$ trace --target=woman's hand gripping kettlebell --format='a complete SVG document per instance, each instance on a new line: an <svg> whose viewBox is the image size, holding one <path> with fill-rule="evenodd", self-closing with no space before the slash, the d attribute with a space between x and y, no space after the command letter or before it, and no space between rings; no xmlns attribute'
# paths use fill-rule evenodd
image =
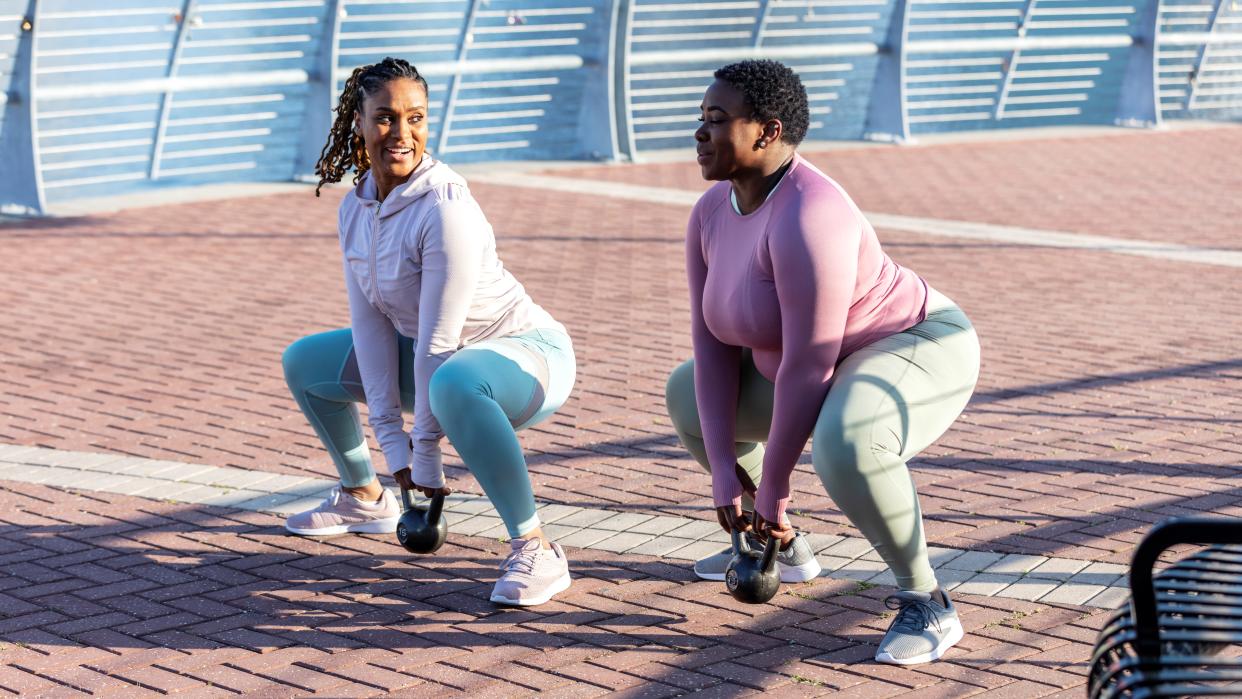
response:
<svg viewBox="0 0 1242 699"><path fill-rule="evenodd" d="M447 487L436 488L419 486L413 483L410 477L410 469L406 468L398 471L393 474L401 489L401 498L404 511L398 522L396 532L398 540L409 552L424 554L433 553L441 547L447 538L447 523L442 514L443 505L445 496L451 493L451 489ZM417 490L432 499L430 505L427 509L415 507L410 494L412 490Z"/></svg>

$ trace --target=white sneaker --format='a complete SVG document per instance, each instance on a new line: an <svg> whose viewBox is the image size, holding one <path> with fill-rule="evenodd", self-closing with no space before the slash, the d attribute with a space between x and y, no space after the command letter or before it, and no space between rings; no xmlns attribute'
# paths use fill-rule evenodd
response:
<svg viewBox="0 0 1242 699"><path fill-rule="evenodd" d="M555 543L551 543L551 549L542 549L539 539L513 539L511 543L511 552L500 565L503 575L497 582L490 598L493 603L521 606L532 606L545 603L555 595L569 588L571 583L566 557L561 547Z"/></svg>
<svg viewBox="0 0 1242 699"><path fill-rule="evenodd" d="M392 494L385 488L379 502L365 503L337 486L319 506L311 510L291 515L286 520L285 528L293 534L309 536L322 536L349 533L394 533L402 511Z"/></svg>

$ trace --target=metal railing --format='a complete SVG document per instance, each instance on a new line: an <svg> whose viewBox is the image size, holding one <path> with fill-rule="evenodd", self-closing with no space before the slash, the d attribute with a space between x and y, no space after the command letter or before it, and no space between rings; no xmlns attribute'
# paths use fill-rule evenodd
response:
<svg viewBox="0 0 1242 699"><path fill-rule="evenodd" d="M311 172L328 128L336 95L353 68L392 54L411 59L429 79L431 90L431 149L453 161L501 159L639 159L645 152L690 145L703 89L717 66L748 56L782 59L800 72L812 101L811 139L880 139L901 142L926 132L1055 124L1158 125L1163 117L1232 119L1242 116L1242 10L1235 0L112 0L0 0L0 209L38 214L60 199L106 195L145 187L218 181L294 179Z"/></svg>

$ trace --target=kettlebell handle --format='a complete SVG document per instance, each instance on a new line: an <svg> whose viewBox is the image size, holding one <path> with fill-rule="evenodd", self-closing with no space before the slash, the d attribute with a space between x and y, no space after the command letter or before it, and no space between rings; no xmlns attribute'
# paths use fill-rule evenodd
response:
<svg viewBox="0 0 1242 699"><path fill-rule="evenodd" d="M436 526L440 519L445 499L443 492L438 492L430 498L430 503L426 520L429 526Z"/></svg>
<svg viewBox="0 0 1242 699"><path fill-rule="evenodd" d="M731 541L734 554L750 554L752 550L749 543L748 539L735 529L731 533Z"/></svg>
<svg viewBox="0 0 1242 699"><path fill-rule="evenodd" d="M764 550L762 560L762 570L767 571L773 570L777 553L779 549L780 541L774 536L769 535Z"/></svg>
<svg viewBox="0 0 1242 699"><path fill-rule="evenodd" d="M436 526L440 519L445 498L443 493L439 492L430 498L430 502L425 519L428 525L432 526ZM401 488L401 499L405 511L410 511L414 509L413 501L409 490Z"/></svg>

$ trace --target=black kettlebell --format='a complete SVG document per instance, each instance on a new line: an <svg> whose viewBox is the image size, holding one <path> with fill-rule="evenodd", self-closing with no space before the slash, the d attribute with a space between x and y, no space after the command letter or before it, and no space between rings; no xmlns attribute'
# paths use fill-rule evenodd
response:
<svg viewBox="0 0 1242 699"><path fill-rule="evenodd" d="M434 553L445 543L448 533L447 521L441 516L445 496L439 492L431 498L429 509L414 507L409 490L401 489L401 496L405 511L399 519L396 530L398 540L403 547L412 553L425 554Z"/></svg>
<svg viewBox="0 0 1242 699"><path fill-rule="evenodd" d="M762 554L753 550L739 532L733 531L731 536L734 554L726 570L725 579L727 589L734 598L744 603L753 604L766 603L774 597L779 589L780 579L776 564L776 556L780 542L774 537L769 537Z"/></svg>

